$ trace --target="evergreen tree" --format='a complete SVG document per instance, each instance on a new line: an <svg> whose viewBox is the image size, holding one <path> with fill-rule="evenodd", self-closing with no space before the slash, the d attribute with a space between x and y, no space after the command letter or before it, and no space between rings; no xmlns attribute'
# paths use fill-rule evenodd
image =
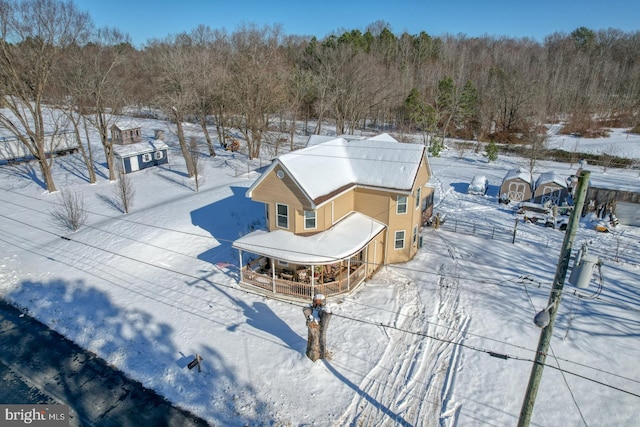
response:
<svg viewBox="0 0 640 427"><path fill-rule="evenodd" d="M488 156L488 162L496 161L498 159L498 155L499 151L498 147L494 140L491 140L488 144L486 148L487 158Z"/></svg>
<svg viewBox="0 0 640 427"><path fill-rule="evenodd" d="M430 145L428 150L430 154L434 157L439 157L442 150L443 150L444 146L444 139L438 136L434 135L431 140L431 145Z"/></svg>

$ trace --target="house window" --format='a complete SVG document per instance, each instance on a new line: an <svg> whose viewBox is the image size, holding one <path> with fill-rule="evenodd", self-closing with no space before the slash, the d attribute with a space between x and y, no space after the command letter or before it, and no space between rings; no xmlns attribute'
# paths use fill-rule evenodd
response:
<svg viewBox="0 0 640 427"><path fill-rule="evenodd" d="M157 151L156 153L155 151L155 159L158 160L162 159L164 155L165 154L161 151Z"/></svg>
<svg viewBox="0 0 640 427"><path fill-rule="evenodd" d="M418 227L416 224L413 229L412 238L412 243L414 246L418 243L417 242Z"/></svg>
<svg viewBox="0 0 640 427"><path fill-rule="evenodd" d="M143 162L150 162L152 160L152 156L151 153L144 153L142 157Z"/></svg>
<svg viewBox="0 0 640 427"><path fill-rule="evenodd" d="M397 198L396 213L399 214L405 214L407 211L407 196L402 195L398 195Z"/></svg>
<svg viewBox="0 0 640 427"><path fill-rule="evenodd" d="M394 249L402 249L404 248L405 236L405 231L403 230L401 231L396 231L395 234L394 245Z"/></svg>
<svg viewBox="0 0 640 427"><path fill-rule="evenodd" d="M307 229L316 229L316 211L306 211L305 209L304 214L304 228Z"/></svg>
<svg viewBox="0 0 640 427"><path fill-rule="evenodd" d="M289 263L285 261L279 260L277 260L277 262L279 266L288 267L289 265Z"/></svg>
<svg viewBox="0 0 640 427"><path fill-rule="evenodd" d="M269 221L269 205L267 204L265 204L265 216L266 222L268 225Z"/></svg>
<svg viewBox="0 0 640 427"><path fill-rule="evenodd" d="M421 187L419 187L416 189L415 200L415 207L417 210L420 206L421 191Z"/></svg>
<svg viewBox="0 0 640 427"><path fill-rule="evenodd" d="M425 210L429 207L433 205L434 197L434 192L431 192L424 200L423 210Z"/></svg>
<svg viewBox="0 0 640 427"><path fill-rule="evenodd" d="M277 225L278 227L288 229L288 206L286 205L280 204L276 204L277 216Z"/></svg>

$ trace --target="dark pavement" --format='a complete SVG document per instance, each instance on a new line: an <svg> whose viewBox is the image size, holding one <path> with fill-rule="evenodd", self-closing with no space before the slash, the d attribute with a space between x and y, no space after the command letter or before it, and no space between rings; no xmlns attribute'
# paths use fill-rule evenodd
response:
<svg viewBox="0 0 640 427"><path fill-rule="evenodd" d="M128 379L123 373L108 366L105 362L34 319L27 316L0 299L0 404L45 404L62 403L70 406L70 426L136 426L207 426L207 422L185 411L175 407L152 390L146 389L138 382Z"/></svg>

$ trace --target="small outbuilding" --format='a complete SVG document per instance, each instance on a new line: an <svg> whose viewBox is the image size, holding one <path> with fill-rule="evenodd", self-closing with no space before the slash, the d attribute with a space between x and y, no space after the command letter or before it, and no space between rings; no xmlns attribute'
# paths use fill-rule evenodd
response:
<svg viewBox="0 0 640 427"><path fill-rule="evenodd" d="M168 147L163 141L157 140L152 141L124 145L114 145L113 147L115 156L125 173L129 173L148 168L168 163Z"/></svg>
<svg viewBox="0 0 640 427"><path fill-rule="evenodd" d="M111 126L112 144L124 145L133 144L141 142L142 140L141 126L137 123L133 121L123 121L115 124Z"/></svg>
<svg viewBox="0 0 640 427"><path fill-rule="evenodd" d="M542 204L550 203L557 206L561 206L567 203L567 197L569 196L569 192L566 179L554 172L547 172L541 174L536 181L532 202Z"/></svg>
<svg viewBox="0 0 640 427"><path fill-rule="evenodd" d="M631 226L640 226L640 181L621 176L616 176L612 174L600 175L592 173L590 179L589 186L587 190L586 201L583 211L583 215L589 212L594 212L601 218L605 218L610 214L615 215L620 224Z"/></svg>
<svg viewBox="0 0 640 427"><path fill-rule="evenodd" d="M142 134L140 126L133 122L123 122L113 125L111 129L114 154L120 166L125 173L129 173L155 166L168 163L168 146L159 137L163 134L156 131L156 139L148 141L142 141Z"/></svg>
<svg viewBox="0 0 640 427"><path fill-rule="evenodd" d="M531 173L517 169L508 171L503 180L499 192L499 201L502 203L530 201L533 196Z"/></svg>

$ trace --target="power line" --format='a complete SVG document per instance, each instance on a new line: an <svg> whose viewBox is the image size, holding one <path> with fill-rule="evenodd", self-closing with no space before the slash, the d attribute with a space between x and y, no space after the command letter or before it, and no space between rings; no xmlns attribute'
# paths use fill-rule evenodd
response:
<svg viewBox="0 0 640 427"><path fill-rule="evenodd" d="M472 278L465 277L458 275L449 275L431 271L408 267L407 266L393 265L393 269L409 271L429 275L454 279L460 281L464 281L477 283L501 285L506 280L493 277L483 277L475 276ZM226 243L233 243L234 241L226 239L178 230L153 224L146 223L125 218L111 216L92 211L88 211L89 213L118 221L126 222L166 231L213 240ZM599 296L587 296L575 290L572 293L579 298L586 298L599 300L625 309L640 312L640 309L621 303L615 302ZM166 248L137 240L131 237L119 235L120 237L140 243L196 259L196 257ZM43 215L43 212L34 208L9 201L4 202L9 203L22 208L28 209ZM24 195L4 189L3 190L39 201L44 201L33 196ZM292 253L306 255L318 255L310 252L289 251ZM114 233L94 226L86 225L87 227L96 229L106 233ZM255 245L264 249L272 249L272 247L263 245ZM56 205L56 203L44 200L45 203ZM335 258L336 262L341 259ZM538 288L543 284L539 283ZM376 264L377 267L382 266Z"/></svg>
<svg viewBox="0 0 640 427"><path fill-rule="evenodd" d="M490 356L506 360L509 359L534 363L533 359L510 355L458 342L441 338L418 331L411 331L395 326L363 319L359 319L344 315L333 313L333 315L339 317L353 321L396 330L406 333L412 334L465 348L490 355ZM630 395L640 398L640 394L634 393L602 382L568 370L544 363L544 366L548 366L561 372L576 376ZM622 377L629 380L634 381L633 379Z"/></svg>
<svg viewBox="0 0 640 427"><path fill-rule="evenodd" d="M113 220L126 222L166 231L192 236L201 237L226 243L233 244L234 240L225 239L212 236L205 236L200 234L177 230L153 224L150 224L119 217L115 217L91 211L86 211L92 214L105 217ZM482 283L490 283L494 281L501 281L493 277L482 277L474 276L474 278L467 278L459 276L447 276L458 280L473 281L485 281ZM394 266L394 268L442 277L441 273L435 273L431 271L416 269L404 266ZM294 250L280 249L284 252L288 252L294 254L313 256L319 255L312 252L303 252ZM40 214L44 214L43 212L36 209L13 202L6 202L20 207L34 211ZM253 245L262 249L273 249L273 247L265 245ZM381 214L391 210L391 207L379 212ZM334 261L340 261L342 258L334 257ZM41 201L40 199L30 196L25 196ZM56 203L48 201L44 202L55 205ZM377 268L385 264L375 264ZM330 256L322 255L330 258Z"/></svg>
<svg viewBox="0 0 640 427"><path fill-rule="evenodd" d="M79 244L120 257L136 262L197 280L202 281L218 286L242 292L253 296L264 297L264 295L259 293L244 289L238 289L237 287L217 282L165 267L131 257L81 241L57 234L48 230L0 214L0 216L38 230L61 238L68 241ZM494 357L506 360L511 359L534 363L533 359L510 355L498 352L456 341L441 338L419 331L412 331L392 325L388 325L381 322L376 322L344 315L338 313L334 313L335 316L360 323L367 324L394 330L423 337L469 349L475 351L484 353ZM544 366L548 366L559 371L573 375L636 397L640 397L640 395L602 382L571 371L550 365L544 364ZM300 305L287 301L280 302L300 307ZM611 374L631 381L635 380L613 374Z"/></svg>
<svg viewBox="0 0 640 427"><path fill-rule="evenodd" d="M493 284L500 286L510 280L498 279L491 277L484 278L475 276L472 278L466 278L459 275L447 275L442 273L412 268L405 266L390 266L390 268L415 272L422 274L432 275L440 278L444 277L454 279L458 281L464 280L476 283ZM119 221L125 221L149 227L176 232L182 234L209 238L220 242L233 243L233 241L225 239L217 239L211 236L203 236L195 233L191 233L136 221L95 213L95 214ZM194 259L198 258L169 249L138 240L128 236L123 236L119 235L119 237L164 250L179 254ZM522 349L531 350L515 344L476 334L465 332L466 334L495 342ZM23 208L32 210L38 213L42 214L42 212L31 207L18 204L13 202L8 202ZM107 233L118 234L92 226L87 226ZM621 307L636 311L640 310L624 305L618 304ZM292 253L298 254L315 255L312 253L304 253L297 251L289 251ZM521 284L523 280L532 280L526 276L520 276ZM612 304L617 303L600 298L596 298ZM260 246L267 250L271 248L268 246ZM25 196L39 200L41 199L30 196ZM570 363L577 363L564 359ZM54 205L56 203L46 201ZM19 192L14 194L22 195ZM540 282L537 287L541 287ZM443 326L449 328L451 327Z"/></svg>

